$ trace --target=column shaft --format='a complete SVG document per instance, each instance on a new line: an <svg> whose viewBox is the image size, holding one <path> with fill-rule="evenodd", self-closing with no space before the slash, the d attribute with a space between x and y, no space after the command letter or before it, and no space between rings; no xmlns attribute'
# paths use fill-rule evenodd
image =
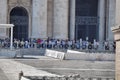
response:
<svg viewBox="0 0 120 80"><path fill-rule="evenodd" d="M54 38L63 39L67 39L68 37L68 0L54 0L54 18L53 27L54 25L53 30L53 36Z"/></svg>
<svg viewBox="0 0 120 80"><path fill-rule="evenodd" d="M76 0L70 0L70 39L75 39L75 10Z"/></svg>
<svg viewBox="0 0 120 80"><path fill-rule="evenodd" d="M120 5L120 0L116 0L116 5L115 9L116 7L115 12L115 25L120 25L120 16L119 18L120 14L120 9L119 5L120 7L119 3Z"/></svg>
<svg viewBox="0 0 120 80"><path fill-rule="evenodd" d="M0 0L0 24L6 24L7 22L7 0ZM1 27L0 32L0 37L4 37L2 38L7 37L6 29L4 28L3 30Z"/></svg>
<svg viewBox="0 0 120 80"><path fill-rule="evenodd" d="M48 37L53 37L53 8L54 10L53 5L53 1L55 0L48 0L47 13L48 13L47 16L47 28L48 32L47 33Z"/></svg>
<svg viewBox="0 0 120 80"><path fill-rule="evenodd" d="M113 32L111 31L111 27L115 26L115 7L116 9L115 4L115 0L109 0L109 12L108 16L109 14L108 27L108 39L109 41L113 41L114 37L113 39Z"/></svg>
<svg viewBox="0 0 120 80"><path fill-rule="evenodd" d="M104 15L105 11L104 13L105 9L104 11L105 7L105 0L99 0L98 5L98 9L99 23L99 41L103 41L104 39L104 31L105 27L104 29L105 25L103 24L105 24L104 20L105 22L105 13Z"/></svg>
<svg viewBox="0 0 120 80"><path fill-rule="evenodd" d="M33 0L32 4L33 2L32 9L32 14L33 12L32 19L32 37L35 38L47 38L47 0Z"/></svg>

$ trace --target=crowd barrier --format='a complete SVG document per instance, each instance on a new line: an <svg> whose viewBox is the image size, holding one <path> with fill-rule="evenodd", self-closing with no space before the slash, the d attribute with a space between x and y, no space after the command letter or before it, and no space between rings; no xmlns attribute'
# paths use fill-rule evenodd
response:
<svg viewBox="0 0 120 80"><path fill-rule="evenodd" d="M0 49L0 56L11 58L22 57L24 57L24 55L42 55L43 56L45 52L45 49L38 49L30 48L28 49L12 49L14 50L6 49Z"/></svg>
<svg viewBox="0 0 120 80"><path fill-rule="evenodd" d="M51 57L64 60L92 60L105 61L115 61L115 54L114 53L108 54L110 53L90 53L82 52L71 50L67 50L67 52L62 52L54 50L46 49L45 56Z"/></svg>
<svg viewBox="0 0 120 80"><path fill-rule="evenodd" d="M71 50L67 50L67 53L65 55L65 59L68 60L70 59L75 60L73 59L77 60L75 59L84 60L96 60L109 61L115 61L115 54L103 53L96 53L98 52L94 53L90 53L82 52Z"/></svg>
<svg viewBox="0 0 120 80"><path fill-rule="evenodd" d="M60 50L56 51L58 50L46 49L38 49L30 48L28 49L14 49L16 50L2 49L0 51L0 56L13 57L17 57L17 56L19 57L23 57L25 55L44 55L46 56L55 58L63 60L63 59L66 60L70 60L68 59L73 60L96 60L111 61L115 61L115 54L113 53L106 53L102 52L104 53L94 52L96 53L83 52L71 50L63 51Z"/></svg>
<svg viewBox="0 0 120 80"><path fill-rule="evenodd" d="M89 78L75 77L65 77L67 76L63 77L52 77L46 76L40 77L42 76L37 77L35 76L33 77L27 76L23 77L22 76L21 80L116 80L113 78Z"/></svg>

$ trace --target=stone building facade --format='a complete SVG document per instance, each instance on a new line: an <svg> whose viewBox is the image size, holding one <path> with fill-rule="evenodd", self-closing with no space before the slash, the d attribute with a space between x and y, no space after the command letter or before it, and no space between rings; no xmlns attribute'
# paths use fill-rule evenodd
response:
<svg viewBox="0 0 120 80"><path fill-rule="evenodd" d="M41 38L45 39L49 37L51 38L64 39L81 39L79 38L86 39L87 36L91 42L94 39L101 41L108 40L113 41L113 34L111 30L111 27L116 26L114 25L119 24L119 21L118 21L117 22L115 17L118 16L117 18L120 19L119 16L120 14L115 15L117 14L116 10L119 10L119 6L117 6L120 2L119 0L0 0L0 23L12 23L15 25L14 30L14 38L19 38L17 39L26 38L24 39L31 38ZM9 29L0 29L0 36L4 36L8 37L10 36L9 33L10 33Z"/></svg>

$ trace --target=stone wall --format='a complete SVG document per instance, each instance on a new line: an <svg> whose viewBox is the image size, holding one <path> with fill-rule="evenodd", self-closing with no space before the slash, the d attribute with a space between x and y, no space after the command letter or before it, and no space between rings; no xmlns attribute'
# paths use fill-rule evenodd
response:
<svg viewBox="0 0 120 80"><path fill-rule="evenodd" d="M115 56L116 62L115 67L116 71L116 75L115 73L116 77L116 80L120 80L120 26L115 26L117 27L113 27L112 30L114 33L114 38L116 42L116 58Z"/></svg>

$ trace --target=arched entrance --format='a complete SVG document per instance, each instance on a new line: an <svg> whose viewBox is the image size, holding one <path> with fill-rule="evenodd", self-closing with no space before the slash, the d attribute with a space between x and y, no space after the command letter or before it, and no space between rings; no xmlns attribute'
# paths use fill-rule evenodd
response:
<svg viewBox="0 0 120 80"><path fill-rule="evenodd" d="M75 24L76 26L75 35L76 39L78 39L83 38L81 39L85 40L87 36L89 39L89 41L93 41L93 39L98 39L98 27L99 29L98 24L98 16L97 18L98 14L97 16L98 12L98 0L91 0L93 1L89 0L76 0L76 20Z"/></svg>
<svg viewBox="0 0 120 80"><path fill-rule="evenodd" d="M24 39L24 40L28 39L28 28L29 18L28 20L29 16L28 18L28 13L26 9L22 7L16 7L12 9L10 13L10 23L14 24L15 25L13 31L13 37L17 39L21 39L19 40Z"/></svg>

